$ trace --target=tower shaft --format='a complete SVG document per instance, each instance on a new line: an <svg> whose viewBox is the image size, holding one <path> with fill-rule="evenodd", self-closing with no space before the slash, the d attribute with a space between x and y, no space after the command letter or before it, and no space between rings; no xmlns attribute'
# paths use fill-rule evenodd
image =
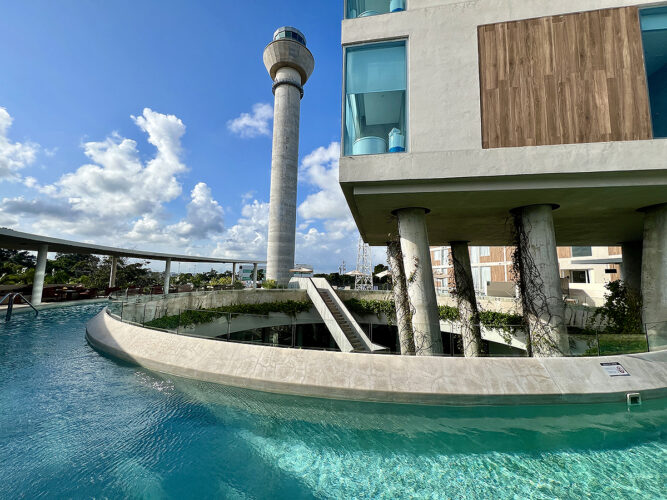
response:
<svg viewBox="0 0 667 500"><path fill-rule="evenodd" d="M274 115L269 220L266 276L268 280L275 280L280 287L287 286L291 276L290 270L294 265L296 225L297 182L298 170L300 101L303 96L303 87L314 69L314 58L306 46L306 40L301 32L291 27L282 27L275 32L273 42L266 47L263 57L265 66L273 81L274 105Z"/></svg>
<svg viewBox="0 0 667 500"><path fill-rule="evenodd" d="M294 68L284 67L277 71L275 83L274 119L270 200L267 263L267 278L277 281L279 285L285 285L290 279L289 269L294 266L296 218L298 159L300 112L300 88L301 76Z"/></svg>

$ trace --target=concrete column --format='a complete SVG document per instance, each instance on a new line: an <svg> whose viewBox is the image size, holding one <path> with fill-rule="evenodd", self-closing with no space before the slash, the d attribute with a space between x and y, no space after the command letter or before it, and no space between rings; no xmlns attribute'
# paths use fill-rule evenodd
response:
<svg viewBox="0 0 667 500"><path fill-rule="evenodd" d="M231 281L232 285L234 285L236 281L237 265L236 263L233 263L232 270L232 276Z"/></svg>
<svg viewBox="0 0 667 500"><path fill-rule="evenodd" d="M482 340L478 314L478 307L476 298L469 251L467 242L455 241L450 243L456 290L456 298L462 324L462 340L464 357L479 357L482 353Z"/></svg>
<svg viewBox="0 0 667 500"><path fill-rule="evenodd" d="M34 278L31 299L31 303L35 306L40 305L42 301L42 297L46 268L48 249L48 245L41 245L38 250L37 259Z"/></svg>
<svg viewBox="0 0 667 500"><path fill-rule="evenodd" d="M639 295L641 288L642 259L643 245L642 241L634 241L632 242L622 242L622 249L621 278L627 288L632 290Z"/></svg>
<svg viewBox="0 0 667 500"><path fill-rule="evenodd" d="M395 211L398 218L398 226L408 297L412 314L412 326L416 355L437 355L443 353L443 348L435 288L433 276L425 217L427 210L420 208L406 208Z"/></svg>
<svg viewBox="0 0 667 500"><path fill-rule="evenodd" d="M297 197L298 150L300 104L301 97L298 87L288 84L284 84L275 88L273 142L267 258L267 278L275 280L279 286L286 286L290 278L289 269L293 268L294 262ZM279 68L275 81L288 82L301 85L301 77L298 71L289 67Z"/></svg>
<svg viewBox="0 0 667 500"><path fill-rule="evenodd" d="M407 287L400 245L399 241L392 241L387 243L387 260L391 270L393 295L396 313L396 322L398 330L398 336L401 355L415 355L415 346L412 328L412 317L407 292Z"/></svg>
<svg viewBox="0 0 667 500"><path fill-rule="evenodd" d="M116 277L117 271L118 257L112 255L111 260L111 266L109 282L109 288L113 288L116 287Z"/></svg>
<svg viewBox="0 0 667 500"><path fill-rule="evenodd" d="M169 294L170 279L171 267L171 259L167 259L165 264L164 283L163 291L165 295Z"/></svg>
<svg viewBox="0 0 667 500"><path fill-rule="evenodd" d="M517 249L520 266L520 288L524 315L530 331L530 339L529 354L540 357L560 356L569 354L569 348L564 304L560 280L556 242L553 221L553 206L548 204L522 207L512 211L519 244Z"/></svg>
<svg viewBox="0 0 667 500"><path fill-rule="evenodd" d="M253 265L253 289L256 289L257 287L257 279L258 265L259 264L255 263Z"/></svg>
<svg viewBox="0 0 667 500"><path fill-rule="evenodd" d="M667 347L667 203L644 209L645 214L641 281L642 297L642 319L648 335L650 351L658 350Z"/></svg>

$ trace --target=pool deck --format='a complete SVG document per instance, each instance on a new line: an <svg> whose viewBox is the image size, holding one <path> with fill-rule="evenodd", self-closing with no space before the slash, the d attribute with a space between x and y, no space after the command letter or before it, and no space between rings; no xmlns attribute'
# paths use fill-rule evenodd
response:
<svg viewBox="0 0 667 500"><path fill-rule="evenodd" d="M640 392L642 399L667 398L667 351L617 356L568 358L493 358L415 357L279 348L190 337L156 331L120 322L103 311L87 324L86 339L96 350L155 371L182 377L275 393L335 399L437 405L497 405L625 402L627 393ZM619 361L631 376L610 376L600 364Z"/></svg>

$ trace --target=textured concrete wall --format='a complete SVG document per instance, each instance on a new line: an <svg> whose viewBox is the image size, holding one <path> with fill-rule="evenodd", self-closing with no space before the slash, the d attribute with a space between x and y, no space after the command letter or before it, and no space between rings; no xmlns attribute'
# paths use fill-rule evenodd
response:
<svg viewBox="0 0 667 500"><path fill-rule="evenodd" d="M408 298L412 314L411 319L416 356L441 354L443 350L436 296L430 257L430 250L425 220L426 216L424 208L406 208L397 211L399 237L401 249L403 256L403 264L406 280Z"/></svg>
<svg viewBox="0 0 667 500"><path fill-rule="evenodd" d="M267 279L276 280L280 286L286 286L291 276L289 271L294 265L296 216L300 105L301 96L298 89L291 85L279 85L275 91L273 140L269 221L267 263ZM276 81L289 81L300 85L301 79L299 72L292 68L285 67L278 70Z"/></svg>
<svg viewBox="0 0 667 500"><path fill-rule="evenodd" d="M667 204L647 209L645 215L642 267L642 290L643 308L642 313L643 321L649 337L649 342L652 349L667 347Z"/></svg>
<svg viewBox="0 0 667 500"><path fill-rule="evenodd" d="M38 251L31 298L31 303L36 306L41 304L44 282L46 271L46 267L48 252L48 245L41 245Z"/></svg>
<svg viewBox="0 0 667 500"><path fill-rule="evenodd" d="M163 333L121 323L103 312L88 323L86 336L90 344L98 350L155 371L183 377L270 392L327 398L425 404L524 404L625 402L627 392L640 392L644 399L667 396L667 351L639 355L598 358L453 358L397 356L287 349L215 341ZM632 376L626 377L609 377L600 365L600 361L621 363Z"/></svg>
<svg viewBox="0 0 667 500"><path fill-rule="evenodd" d="M553 208L549 205L536 205L519 209L521 227L517 229L521 235L520 259L521 263L522 300L526 308L524 312L530 326L533 351L536 356L557 356L569 354L569 348L564 306L560 281L556 243L552 217Z"/></svg>

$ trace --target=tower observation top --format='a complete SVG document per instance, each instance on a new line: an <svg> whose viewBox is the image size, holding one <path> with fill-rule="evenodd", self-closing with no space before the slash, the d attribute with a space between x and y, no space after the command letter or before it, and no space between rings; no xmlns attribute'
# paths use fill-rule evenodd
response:
<svg viewBox="0 0 667 500"><path fill-rule="evenodd" d="M306 39L302 32L293 27L287 26L279 28L274 34L273 39L275 41L282 39L288 39L293 40L305 46L306 46Z"/></svg>

